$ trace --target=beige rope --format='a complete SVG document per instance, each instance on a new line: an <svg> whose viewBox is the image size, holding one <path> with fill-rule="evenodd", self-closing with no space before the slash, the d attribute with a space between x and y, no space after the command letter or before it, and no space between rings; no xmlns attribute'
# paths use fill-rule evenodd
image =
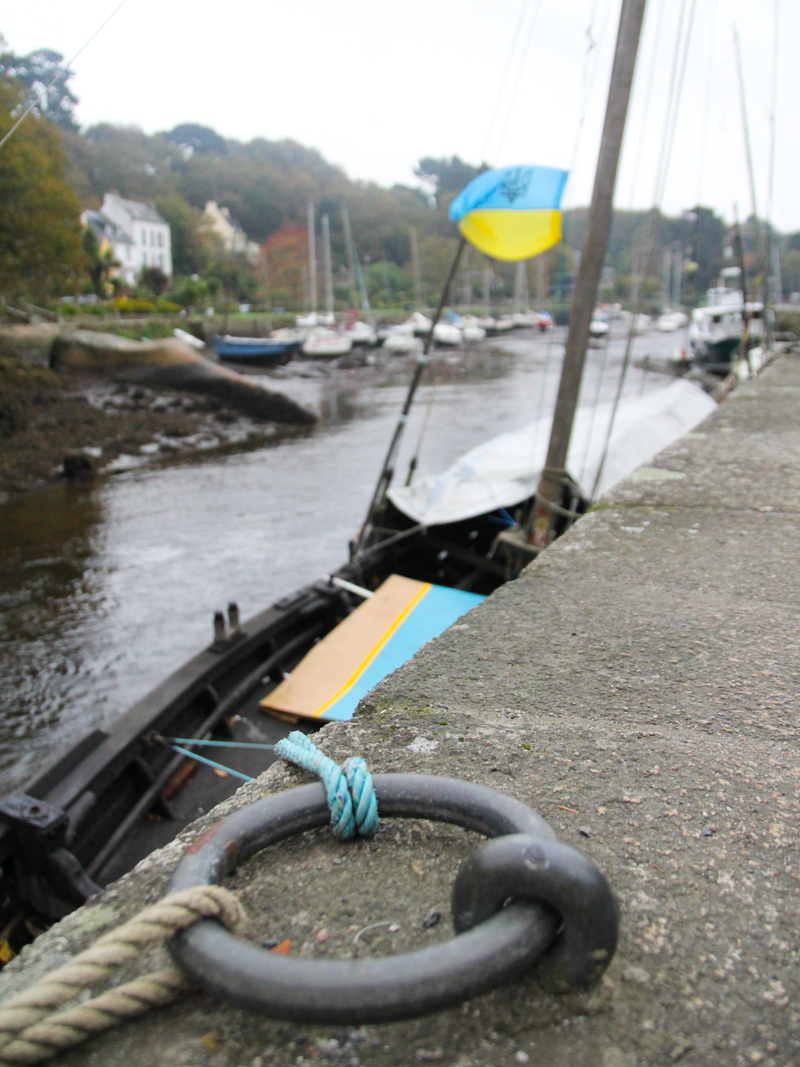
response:
<svg viewBox="0 0 800 1067"><path fill-rule="evenodd" d="M171 895L143 910L131 920L100 938L94 945L42 979L29 989L8 999L0 1008L0 1067L38 1063L153 1007L168 1004L190 985L181 971L173 967L146 975L63 1011L57 1011L88 987L111 975L116 969L133 959L148 945L157 944L178 931L203 918L216 918L229 930L236 932L245 920L239 899L220 886L198 886Z"/></svg>

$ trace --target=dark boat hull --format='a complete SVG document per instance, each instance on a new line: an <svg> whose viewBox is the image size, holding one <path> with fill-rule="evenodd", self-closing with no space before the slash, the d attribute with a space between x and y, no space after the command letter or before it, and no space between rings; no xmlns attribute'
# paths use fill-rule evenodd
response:
<svg viewBox="0 0 800 1067"><path fill-rule="evenodd" d="M360 603L360 598L324 579L302 588L244 623L236 633L207 647L158 686L105 731L94 731L18 791L0 801L0 926L13 951L31 937L26 934L66 915L99 889L123 875L152 850L169 842L189 823L234 792L242 782L176 753L161 737L229 739L273 743L294 728L314 730L314 722L286 723L263 714L258 704L314 645ZM486 594L515 575L512 562L493 556L497 536L511 521L507 515L490 514L440 527L422 529L388 503L378 517L374 543L335 574L359 586L375 589L391 574ZM229 749L221 760L230 769L255 778L274 758L266 751Z"/></svg>
<svg viewBox="0 0 800 1067"><path fill-rule="evenodd" d="M300 348L302 342L293 340L287 341L264 339L254 339L248 342L228 340L215 334L212 342L219 360L258 366L270 366L286 364Z"/></svg>
<svg viewBox="0 0 800 1067"><path fill-rule="evenodd" d="M741 344L741 338L734 336L717 341L698 344L694 349L692 362L698 368L713 374L727 375L733 368L734 354Z"/></svg>

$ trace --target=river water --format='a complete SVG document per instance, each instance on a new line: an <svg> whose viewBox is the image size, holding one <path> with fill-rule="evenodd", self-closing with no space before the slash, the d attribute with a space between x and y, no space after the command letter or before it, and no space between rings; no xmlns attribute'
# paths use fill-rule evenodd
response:
<svg viewBox="0 0 800 1067"><path fill-rule="evenodd" d="M211 639L212 612L235 599L244 618L346 560L347 543L363 518L403 397L411 366L403 360L355 370L324 368L322 378L284 377L273 384L321 412L321 424L310 436L257 451L120 474L87 486L60 483L0 507L0 794L21 784L58 750L93 728L104 727ZM460 453L497 434L518 427L552 410L563 349L563 330L544 337L515 335L466 355L439 353L428 372L438 383L422 387L407 431L398 469L404 473L433 395L419 466L422 473L444 470ZM616 388L624 344L616 337L607 349L590 349L580 403L611 399ZM663 387L670 379L629 368L625 395ZM636 354L662 354L680 342L675 334L637 338Z"/></svg>

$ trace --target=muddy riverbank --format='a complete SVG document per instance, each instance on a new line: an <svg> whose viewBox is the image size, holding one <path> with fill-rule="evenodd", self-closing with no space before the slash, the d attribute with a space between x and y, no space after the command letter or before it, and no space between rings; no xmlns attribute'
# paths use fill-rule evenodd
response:
<svg viewBox="0 0 800 1067"><path fill-rule="evenodd" d="M257 448L308 433L308 428L256 421L232 411L215 397L190 397L173 390L158 390L66 373L8 358L0 359L0 499L35 489L67 476L81 478L206 455Z"/></svg>

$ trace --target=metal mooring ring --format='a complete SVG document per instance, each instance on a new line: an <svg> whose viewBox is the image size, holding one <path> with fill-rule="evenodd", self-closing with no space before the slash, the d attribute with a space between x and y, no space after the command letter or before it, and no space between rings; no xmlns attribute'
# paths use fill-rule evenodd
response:
<svg viewBox="0 0 800 1067"><path fill-rule="evenodd" d="M565 926L553 953L556 982L563 986L575 976L578 983L597 976L610 961L616 941L616 904L606 881L588 858L558 841L550 826L528 806L494 790L451 778L409 774L377 774L372 777L382 817L424 819L454 824L498 840L487 843L462 867L454 887L453 913L459 935L441 945L384 958L349 961L313 960L279 955L237 939L214 920L202 920L171 938L167 945L176 963L208 992L236 1005L272 1017L306 1023L365 1024L410 1018L451 1007L521 975L543 956ZM321 783L283 791L247 806L207 830L188 849L171 879L169 892L205 884L215 884L261 849L295 834L330 824L330 812ZM538 873L528 881L522 870L515 875L511 852L489 853L490 847L510 841L526 871L531 863ZM580 893L587 884L594 887L578 936L571 932L571 923L581 916ZM575 961L581 944L604 950L582 969ZM586 936L594 918L605 933L598 939ZM599 918L591 912L603 900L606 912ZM539 898L508 900L519 888L521 895ZM498 872L498 891L492 880L494 866ZM492 903L484 905L484 890Z"/></svg>

